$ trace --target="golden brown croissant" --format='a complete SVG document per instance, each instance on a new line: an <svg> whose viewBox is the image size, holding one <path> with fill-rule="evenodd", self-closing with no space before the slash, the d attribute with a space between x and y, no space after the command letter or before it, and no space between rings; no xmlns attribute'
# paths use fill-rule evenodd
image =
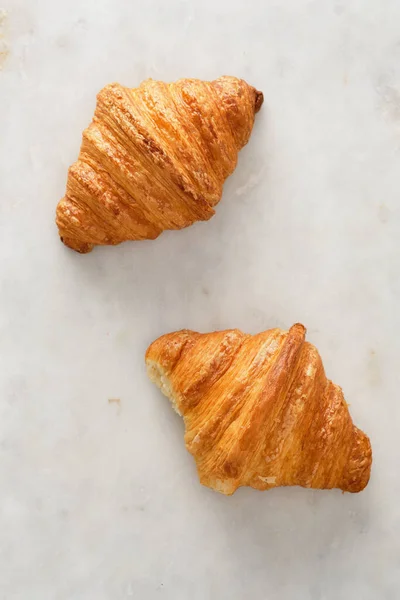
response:
<svg viewBox="0 0 400 600"><path fill-rule="evenodd" d="M248 142L253 126L255 113L259 110L263 101L263 94L242 80L225 76L211 82L189 79L183 79L171 84L146 79L138 88L129 89L117 84L106 86L98 95L93 121L84 132L79 158L69 169L66 196L58 203L56 220L62 242L81 253L89 252L94 245L117 244L126 240L155 239L164 229L180 229L200 220L207 220L214 215L214 207L221 199L223 183L236 167L238 151Z"/></svg>
<svg viewBox="0 0 400 600"><path fill-rule="evenodd" d="M247 335L238 330L232 330L203 334L186 330L164 335L151 344L146 353L146 361L149 377L172 402L177 412L183 416L186 428L185 441L188 450L195 458L201 483L229 496L240 486L249 486L261 490L279 486L298 485L319 489L336 488L351 492L360 492L368 483L372 460L370 441L364 433L354 426L341 389L326 378L322 362L316 348L305 340L305 327L297 323L287 332L275 328L256 335Z"/></svg>

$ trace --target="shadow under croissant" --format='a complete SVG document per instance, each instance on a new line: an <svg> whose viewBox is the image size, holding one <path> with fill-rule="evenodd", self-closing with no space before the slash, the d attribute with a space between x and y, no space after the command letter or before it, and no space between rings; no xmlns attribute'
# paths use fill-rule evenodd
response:
<svg viewBox="0 0 400 600"><path fill-rule="evenodd" d="M242 488L228 500L209 491L207 509L210 529L215 530L223 540L224 556L229 565L231 577L237 578L236 573L258 573L258 577L272 590L276 586L296 584L296 594L302 581L307 586L317 586L319 579L318 573L325 572L325 580L334 585L338 577L343 581L347 572L354 579L355 575L351 567L353 557L359 556L365 544L365 538L376 520L371 521L370 494L355 495L347 494L343 496L340 491L310 490L295 487L290 489L278 487L267 494L256 494L253 490ZM276 569L277 565L287 564L287 572L282 581L282 569ZM246 590L251 591L251 584L246 580ZM347 552L351 547L351 557ZM323 597L316 593L315 598ZM297 597L293 594L287 597Z"/></svg>

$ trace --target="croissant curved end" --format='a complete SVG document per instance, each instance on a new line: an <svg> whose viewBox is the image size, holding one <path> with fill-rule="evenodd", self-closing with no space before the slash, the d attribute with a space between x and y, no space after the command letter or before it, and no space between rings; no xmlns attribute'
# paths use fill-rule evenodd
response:
<svg viewBox="0 0 400 600"><path fill-rule="evenodd" d="M73 250L81 254L85 254L91 252L94 246L95 245L91 244L83 242L80 243L76 240L74 238L70 239L66 237L62 236L60 236L60 240L64 245Z"/></svg>
<svg viewBox="0 0 400 600"><path fill-rule="evenodd" d="M351 493L362 491L369 482L372 460L372 452L369 437L354 425L340 387L328 380L317 349L305 340L306 327L298 323L288 331L273 329L254 335L245 334L236 329L203 334L186 330L164 335L151 344L146 353L147 372L150 378L171 401L174 408L185 419L185 445L195 459L201 483L226 495L232 495L240 486L250 486L259 490L267 490L274 487L299 485L307 488L324 489L338 488Z"/></svg>
<svg viewBox="0 0 400 600"><path fill-rule="evenodd" d="M354 440L350 456L343 473L343 480L340 489L353 493L359 492L365 489L370 479L372 463L372 450L370 441L367 435L361 430L354 426Z"/></svg>
<svg viewBox="0 0 400 600"><path fill-rule="evenodd" d="M262 92L257 90L255 90L255 113L258 113L264 101L264 96Z"/></svg>

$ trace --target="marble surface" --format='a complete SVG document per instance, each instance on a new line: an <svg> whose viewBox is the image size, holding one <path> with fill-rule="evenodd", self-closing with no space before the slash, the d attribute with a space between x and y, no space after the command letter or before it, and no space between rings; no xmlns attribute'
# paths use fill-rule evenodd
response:
<svg viewBox="0 0 400 600"><path fill-rule="evenodd" d="M399 371L400 97L400 3L396 1L234 0L147 2L116 0L2 0L0 24L0 354L0 600L230 599L325 600L394 600L399 597L400 575ZM166 400L146 378L142 357L148 344L161 333L185 327L204 331L235 326L251 332L275 326L287 327L301 320L323 356L328 376L343 387L355 422L370 434L375 454L371 484L359 495L280 488L264 494L244 488L228 499L199 485L192 458L183 448L183 425ZM241 76L265 92L265 102L249 145L242 151L236 172L228 181L215 218L180 232L168 232L154 242L129 243L80 256L60 245L53 220L56 201L63 195L68 165L77 157L82 130L91 118L97 91L111 80L134 86L147 77L169 80L189 76L211 79L224 73Z"/></svg>

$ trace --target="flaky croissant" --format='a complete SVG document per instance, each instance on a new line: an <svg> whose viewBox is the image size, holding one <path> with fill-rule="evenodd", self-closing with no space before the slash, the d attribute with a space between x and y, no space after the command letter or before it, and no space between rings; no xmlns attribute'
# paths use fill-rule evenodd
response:
<svg viewBox="0 0 400 600"><path fill-rule="evenodd" d="M58 204L56 219L61 239L67 246L79 252L89 252L94 245L117 244L126 240L154 239L165 229L180 229L200 220L207 220L214 215L214 207L221 199L223 183L236 167L238 151L248 142L253 126L255 113L259 110L263 101L263 94L242 80L225 76L211 82L189 79L183 79L171 84L146 79L138 88L129 89L118 84L107 85L98 95L93 121L85 131L78 160L69 169L66 194Z"/></svg>
<svg viewBox="0 0 400 600"><path fill-rule="evenodd" d="M229 496L240 486L250 486L260 490L292 485L324 489L337 488L351 492L359 492L368 484L373 454L368 437L353 424L341 389L326 378L322 362L316 348L305 340L305 327L297 323L287 332L275 328L256 335L245 335L239 329L203 334L186 330L164 335L151 344L146 353L146 362L149 377L171 401L177 412L183 416L186 428L185 439L187 449L195 458L201 483Z"/></svg>

